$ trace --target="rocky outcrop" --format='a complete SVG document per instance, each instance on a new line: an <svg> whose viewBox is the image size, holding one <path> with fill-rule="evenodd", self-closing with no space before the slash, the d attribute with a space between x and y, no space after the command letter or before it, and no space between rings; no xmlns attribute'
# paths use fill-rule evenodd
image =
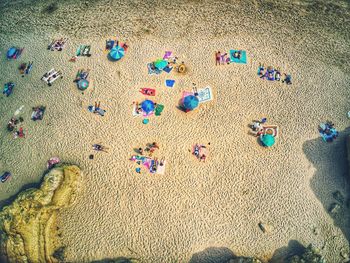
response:
<svg viewBox="0 0 350 263"><path fill-rule="evenodd" d="M295 255L289 259L288 263L326 263L326 261L323 256L321 256L318 250L311 245L309 245L304 251L301 255Z"/></svg>
<svg viewBox="0 0 350 263"><path fill-rule="evenodd" d="M13 203L8 206L4 207L0 213L0 244L1 254L5 255L9 262L35 262L39 263L43 262L57 262L61 260L64 255L64 250L58 239L58 229L56 223L56 218L59 210L70 205L74 199L77 189L77 185L81 172L77 166L69 165L64 165L53 169L44 176L43 181L38 189L34 188L28 189L20 193L16 198Z"/></svg>
<svg viewBox="0 0 350 263"><path fill-rule="evenodd" d="M261 261L255 258L242 257L238 257L234 259L232 259L227 263L262 263Z"/></svg>

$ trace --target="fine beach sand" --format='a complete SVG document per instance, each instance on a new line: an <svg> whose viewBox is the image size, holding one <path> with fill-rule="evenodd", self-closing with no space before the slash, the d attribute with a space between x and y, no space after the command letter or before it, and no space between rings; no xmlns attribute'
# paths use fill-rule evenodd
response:
<svg viewBox="0 0 350 263"><path fill-rule="evenodd" d="M293 240L305 245L312 244L321 249L328 262L342 262L340 251L349 251L349 210L344 208L341 221L336 221L327 211L334 201L332 193L338 190L348 199L349 189L345 144L349 123L346 114L350 109L350 62L350 9L348 1L293 1L226 1L164 1L156 4L152 1L57 1L57 10L45 11L49 3L41 1L2 1L0 7L3 11L0 20L0 86L11 80L17 84L11 97L0 96L0 172L8 170L14 174L9 181L0 185L0 200L5 200L17 193L24 185L39 181L49 157L58 156L65 162L77 164L83 171L83 184L76 204L59 215L67 262L84 262L121 256L139 258L144 262L189 262L193 254L211 247L227 247L236 255L255 256L265 260L273 258L276 262L289 251L288 244ZM157 141L161 148L154 156L166 158L167 163L165 175L151 175L143 169L141 174L135 173L136 164L128 160L136 148ZM149 124L143 126L141 118L134 118L131 113L133 101L141 101L144 97L137 91L144 87L155 87L157 91L156 101L166 106L160 117L151 117ZM198 110L185 114L176 108L183 90L191 90L193 81L200 88L209 86L213 89L214 101L201 105ZM190 68L186 75L169 74L148 75L146 64L164 55L165 50L171 50ZM278 125L280 130L276 145L268 149L259 146L255 137L249 135L248 123L263 117L268 117L268 123ZM293 75L293 86L260 80L256 73L259 62L274 66ZM129 44L127 55L119 62L109 62L103 50L106 39L116 35ZM248 55L248 65L233 64L215 67L214 51L228 51L233 48L244 49ZM7 122L22 105L26 139L15 139L6 129ZM322 143L316 125L329 119L333 121L340 132L339 138L332 144ZM83 95L72 82L79 68L90 68L91 86ZM207 163L199 163L188 151L194 143L210 143ZM40 80L41 76L53 67L63 72L64 78L56 81L51 88ZM79 44L92 44L92 56L79 58L76 63L68 62ZM68 43L63 52L51 52L46 49L52 38L69 37ZM4 54L11 45L26 47L19 61L7 61ZM43 121L30 121L31 108L39 105L47 106ZM109 153L96 153L93 161L87 157L92 153L91 144L99 142L111 148ZM35 61L31 74L22 78L17 69L20 62ZM86 110L96 100L107 110L105 117L99 117ZM271 225L271 230L264 234L258 227L259 221ZM177 80L174 89L164 87L165 78ZM314 235L314 227L321 233Z"/></svg>

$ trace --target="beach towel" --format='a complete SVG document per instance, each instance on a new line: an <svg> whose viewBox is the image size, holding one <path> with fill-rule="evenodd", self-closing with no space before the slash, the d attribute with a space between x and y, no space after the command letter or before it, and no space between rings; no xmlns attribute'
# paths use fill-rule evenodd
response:
<svg viewBox="0 0 350 263"><path fill-rule="evenodd" d="M157 168L156 174L164 175L165 171L165 169L166 161L163 161L163 165L160 165L160 163L158 163Z"/></svg>
<svg viewBox="0 0 350 263"><path fill-rule="evenodd" d="M174 86L175 82L175 80L166 80L165 82L166 86L172 88Z"/></svg>
<svg viewBox="0 0 350 263"><path fill-rule="evenodd" d="M163 55L163 59L169 59L171 57L172 53L172 51L166 51L164 57Z"/></svg>
<svg viewBox="0 0 350 263"><path fill-rule="evenodd" d="M242 50L230 50L230 56L231 62L236 63L242 64L246 64L247 62L247 60L246 51ZM236 52L241 52L240 58L239 59L234 57L234 53Z"/></svg>
<svg viewBox="0 0 350 263"><path fill-rule="evenodd" d="M163 111L164 107L164 105L158 104L157 103L157 107L155 109L155 116L160 116L162 111Z"/></svg>
<svg viewBox="0 0 350 263"><path fill-rule="evenodd" d="M155 89L147 88L143 88L139 91L144 95L151 96L155 96L156 92L156 91Z"/></svg>
<svg viewBox="0 0 350 263"><path fill-rule="evenodd" d="M170 73L172 71L173 67L167 67L169 66L166 67L162 70L168 73Z"/></svg>
<svg viewBox="0 0 350 263"><path fill-rule="evenodd" d="M198 90L198 95L199 103L203 103L213 100L213 97L211 87L207 86L207 87Z"/></svg>
<svg viewBox="0 0 350 263"><path fill-rule="evenodd" d="M137 110L137 106L135 103L133 106L132 114L134 117L138 116L142 116L142 113L141 112L137 113L136 108Z"/></svg>

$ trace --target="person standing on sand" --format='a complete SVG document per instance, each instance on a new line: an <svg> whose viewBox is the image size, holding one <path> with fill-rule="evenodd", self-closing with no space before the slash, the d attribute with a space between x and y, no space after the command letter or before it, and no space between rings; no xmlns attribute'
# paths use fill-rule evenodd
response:
<svg viewBox="0 0 350 263"><path fill-rule="evenodd" d="M219 51L215 53L216 59L216 65L220 65L221 53L220 51Z"/></svg>
<svg viewBox="0 0 350 263"><path fill-rule="evenodd" d="M220 56L220 64L225 65L226 59L225 58L227 55L227 53L224 53L224 54Z"/></svg>

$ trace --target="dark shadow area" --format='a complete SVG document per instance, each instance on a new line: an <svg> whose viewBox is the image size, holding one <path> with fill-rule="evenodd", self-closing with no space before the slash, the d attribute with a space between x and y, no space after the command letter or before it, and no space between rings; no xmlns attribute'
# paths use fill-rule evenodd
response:
<svg viewBox="0 0 350 263"><path fill-rule="evenodd" d="M229 249L225 247L209 247L202 251L197 253L193 254L189 262L190 263L225 263L232 259L236 258L236 257L233 252Z"/></svg>
<svg viewBox="0 0 350 263"><path fill-rule="evenodd" d="M17 197L20 193L30 188L39 188L41 184L42 181L41 181L37 183L29 183L21 187L19 191L15 194L4 200L1 200L0 203L0 210L5 206L10 205ZM13 179L15 178L10 178Z"/></svg>
<svg viewBox="0 0 350 263"><path fill-rule="evenodd" d="M288 262L287 259L296 254L301 254L305 251L305 247L299 242L295 240L290 240L288 244L288 246L282 247L276 250L273 255L269 263L275 263Z"/></svg>
<svg viewBox="0 0 350 263"><path fill-rule="evenodd" d="M328 143L323 141L321 137L308 141L303 144L303 151L316 170L314 175L310 181L310 185L315 195L323 205L324 208L333 219L334 225L340 228L347 240L350 241L350 226L349 191L349 175L347 153L347 138L350 133L350 128L348 128L343 131L339 132L339 137L332 142Z"/></svg>
<svg viewBox="0 0 350 263"><path fill-rule="evenodd" d="M42 11L42 13L47 14L51 14L55 12L58 8L58 6L56 2L53 2L51 3L45 7Z"/></svg>
<svg viewBox="0 0 350 263"><path fill-rule="evenodd" d="M95 261L91 261L90 263L132 263L132 260L135 260L133 259L123 257L119 257L114 259L108 258L104 259Z"/></svg>

